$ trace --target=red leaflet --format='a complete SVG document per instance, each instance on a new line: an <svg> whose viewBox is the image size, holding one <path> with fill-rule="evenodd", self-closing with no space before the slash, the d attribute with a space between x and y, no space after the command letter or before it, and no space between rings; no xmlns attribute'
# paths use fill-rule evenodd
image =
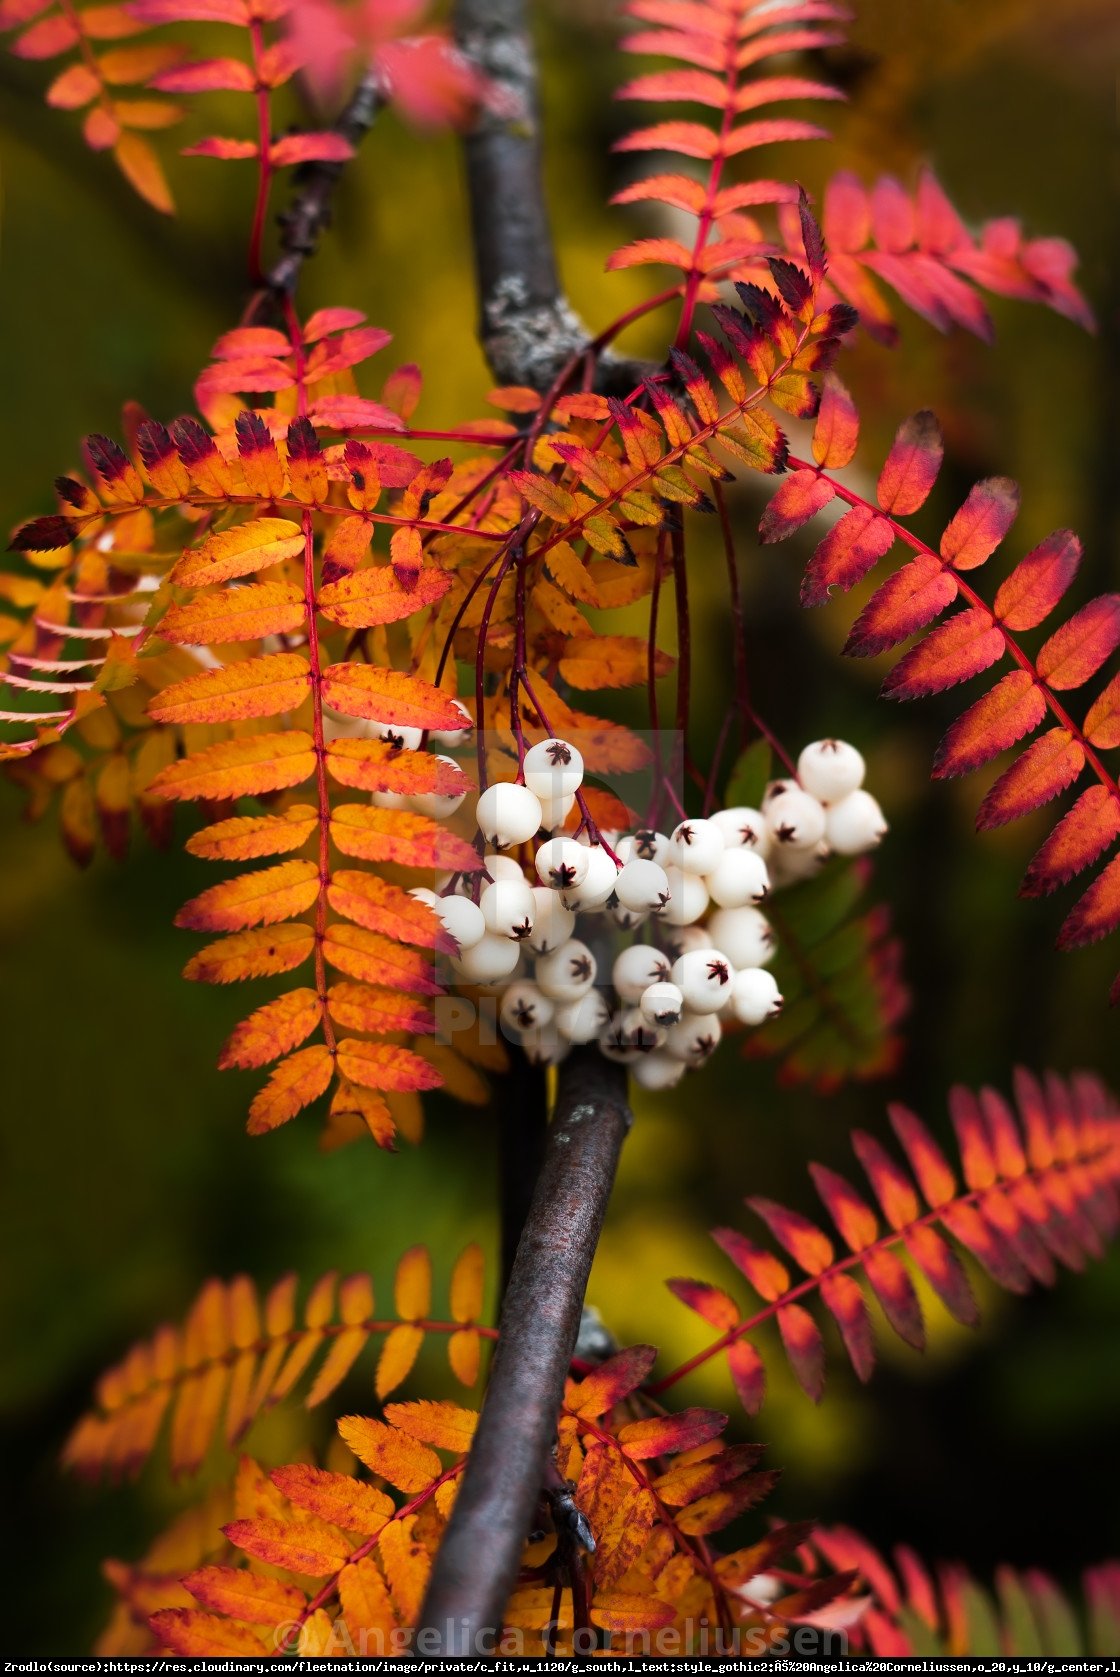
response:
<svg viewBox="0 0 1120 1677"><path fill-rule="evenodd" d="M808 1274L819 1274L833 1262L834 1254L832 1244L824 1233L808 1220L798 1214L764 1198L752 1197L746 1203L765 1222L781 1245Z"/></svg>
<svg viewBox="0 0 1120 1677"><path fill-rule="evenodd" d="M152 78L150 84L162 91L174 93L192 93L223 90L252 92L254 84L252 71L244 62L230 58L216 58L196 61L164 70ZM288 349L287 341L283 341L283 352Z"/></svg>
<svg viewBox="0 0 1120 1677"><path fill-rule="evenodd" d="M857 1130L852 1135L853 1148L866 1174L890 1227L897 1230L916 1220L920 1213L920 1205L912 1183L893 1159L876 1139L865 1132Z"/></svg>
<svg viewBox="0 0 1120 1677"><path fill-rule="evenodd" d="M1031 745L994 784L980 806L976 822L978 830L987 830L1016 819L1051 800L1075 780L1084 765L1084 750L1065 728L1053 728Z"/></svg>
<svg viewBox="0 0 1120 1677"><path fill-rule="evenodd" d="M1082 550L1080 540L1070 530L1059 530L1050 535L1024 558L997 591L994 604L995 613L1009 629L1020 631L1038 626L1059 602L1070 585L1079 566Z"/></svg>
<svg viewBox="0 0 1120 1677"><path fill-rule="evenodd" d="M354 149L350 142L337 133L328 131L284 136L271 146L269 156L271 164L275 167L304 164L310 162L345 162L354 156Z"/></svg>
<svg viewBox="0 0 1120 1677"><path fill-rule="evenodd" d="M853 1252L861 1251L875 1242L879 1232L877 1220L869 1205L841 1175L813 1162L809 1167L810 1175L840 1234Z"/></svg>
<svg viewBox="0 0 1120 1677"><path fill-rule="evenodd" d="M883 510L898 516L906 516L918 510L925 502L937 478L944 452L941 430L935 415L930 410L923 410L902 422L881 472L877 488L877 499Z"/></svg>
<svg viewBox="0 0 1120 1677"><path fill-rule="evenodd" d="M918 1350L924 1349L926 1340L921 1305L906 1267L893 1250L882 1249L865 1254L863 1265L868 1281L889 1323L900 1338Z"/></svg>
<svg viewBox="0 0 1120 1677"><path fill-rule="evenodd" d="M966 1273L960 1259L939 1233L930 1228L918 1226L908 1231L905 1237L905 1244L911 1256L950 1314L965 1325L976 1326L979 1321L979 1311Z"/></svg>
<svg viewBox="0 0 1120 1677"><path fill-rule="evenodd" d="M761 1409L765 1396L765 1369L760 1355L747 1339L740 1339L733 1342L727 1349L728 1366L736 1392L745 1412L752 1416Z"/></svg>
<svg viewBox="0 0 1120 1677"><path fill-rule="evenodd" d="M720 1289L702 1282L688 1279L676 1278L666 1283L670 1291L683 1303L702 1317L721 1332L727 1332L738 1324L740 1317L738 1308L733 1299Z"/></svg>
<svg viewBox="0 0 1120 1677"><path fill-rule="evenodd" d="M628 1348L600 1364L580 1383L569 1390L566 1406L577 1414L595 1419L606 1413L640 1386L646 1380L656 1360L656 1348L648 1345L636 1345Z"/></svg>
<svg viewBox="0 0 1120 1677"><path fill-rule="evenodd" d="M823 382L820 405L812 439L812 452L817 464L825 468L836 469L847 465L855 455L859 436L859 416L849 392L835 374L828 372Z"/></svg>
<svg viewBox="0 0 1120 1677"><path fill-rule="evenodd" d="M758 527L763 543L772 543L786 538L802 526L834 498L836 491L829 481L809 469L794 472L784 479L763 513Z"/></svg>
<svg viewBox="0 0 1120 1677"><path fill-rule="evenodd" d="M1117 674L1094 702L1085 718L1084 731L1091 744L1101 749L1111 749L1120 744L1120 674Z"/></svg>
<svg viewBox="0 0 1120 1677"><path fill-rule="evenodd" d="M1040 676L1052 687L1065 691L1080 686L1096 672L1120 643L1120 594L1106 594L1093 600L1079 610L1046 641L1038 655L1037 664Z"/></svg>
<svg viewBox="0 0 1120 1677"><path fill-rule="evenodd" d="M712 1238L740 1270L761 1298L772 1301L778 1298L790 1285L789 1271L773 1254L757 1246L737 1231L727 1228L718 1228L712 1231Z"/></svg>
<svg viewBox="0 0 1120 1677"><path fill-rule="evenodd" d="M224 160L244 160L258 156L259 148L256 142L227 137L211 136L183 148L183 155L202 157Z"/></svg>
<svg viewBox="0 0 1120 1677"><path fill-rule="evenodd" d="M866 1382L873 1371L875 1359L874 1344L864 1295L856 1280L845 1274L836 1274L823 1278L821 1284L821 1298L835 1319L854 1370L860 1380Z"/></svg>
<svg viewBox="0 0 1120 1677"><path fill-rule="evenodd" d="M921 1120L907 1108L897 1103L887 1109L896 1135L904 1149L922 1192L932 1209L952 1200L957 1191L956 1180L943 1154Z"/></svg>
<svg viewBox="0 0 1120 1677"><path fill-rule="evenodd" d="M819 545L805 572L801 588L801 603L808 607L823 604L834 588L846 592L860 580L894 544L894 532L888 521L867 506L857 506L850 509L828 533Z"/></svg>
<svg viewBox="0 0 1120 1677"><path fill-rule="evenodd" d="M938 560L927 555L918 555L882 584L853 624L843 650L847 655L874 656L897 644L928 624L956 599L958 588L952 576Z"/></svg>
<svg viewBox="0 0 1120 1677"><path fill-rule="evenodd" d="M1100 939L1120 926L1120 856L1116 856L1108 865L1074 906L1062 926L1057 941L1059 949L1068 950Z"/></svg>
<svg viewBox="0 0 1120 1677"><path fill-rule="evenodd" d="M1029 672L1017 670L1003 677L994 688L959 718L946 733L934 758L933 778L945 778L970 772L1011 746L1039 726L1046 714L1046 703L1042 692Z"/></svg>
<svg viewBox="0 0 1120 1677"><path fill-rule="evenodd" d="M974 484L963 504L945 529L940 544L940 555L959 572L982 565L1007 534L1017 515L1020 498L1018 486L1008 477L994 477Z"/></svg>
<svg viewBox="0 0 1120 1677"><path fill-rule="evenodd" d="M815 1402L819 1402L824 1390L824 1347L820 1332L811 1315L801 1305L791 1304L779 1310L777 1314L778 1325L784 1347L795 1376L804 1391Z"/></svg>
<svg viewBox="0 0 1120 1677"><path fill-rule="evenodd" d="M926 638L907 653L884 680L883 695L903 700L938 692L969 679L992 665L1004 653L1005 645L1002 633L983 608L969 608L958 613L946 623L932 630Z"/></svg>

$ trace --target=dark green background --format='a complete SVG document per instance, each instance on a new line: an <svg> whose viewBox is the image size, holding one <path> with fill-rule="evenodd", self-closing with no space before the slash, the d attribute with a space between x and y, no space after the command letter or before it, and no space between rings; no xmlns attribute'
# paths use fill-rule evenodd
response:
<svg viewBox="0 0 1120 1677"><path fill-rule="evenodd" d="M310 1118L260 1142L243 1134L249 1080L215 1073L215 1054L245 999L180 982L191 939L170 929L175 908L204 881L203 866L135 844L130 863L73 871L52 828L22 826L18 794L0 785L0 1018L3 1022L5 1417L14 1559L6 1642L36 1655L82 1652L105 1613L100 1558L138 1555L181 1498L155 1468L130 1489L92 1495L59 1478L55 1454L100 1368L164 1317L180 1315L207 1274L371 1267L384 1297L394 1257L415 1240L432 1244L440 1280L466 1238L493 1243L491 1126L485 1112L433 1104L425 1146L390 1158L367 1146L323 1159ZM772 1069L726 1054L674 1098L642 1098L591 1293L619 1338L655 1339L675 1359L703 1342L687 1313L659 1288L662 1276L693 1273L734 1284L705 1227L744 1219L740 1196L757 1191L815 1212L803 1165L811 1157L848 1168L847 1132L857 1122L883 1134L886 1098L906 1098L946 1136L944 1092L953 1079L1006 1086L1013 1062L1120 1073L1115 1023L1104 1002L1117 948L1058 958L1051 947L1066 901L1018 904L1013 892L1046 818L977 840L971 829L982 780L931 788L927 764L959 697L901 710L875 700L879 670L837 659L851 604L807 618L795 606L800 550L759 550L750 536L760 503L750 485L737 495L755 696L791 744L832 731L859 742L894 827L875 882L908 942L909 1056L896 1079L827 1099L776 1089ZM919 525L934 535L975 477L1004 470L1023 481L1025 504L1007 551L1016 556L1059 523L1077 527L1087 547L1075 600L1117 583L1117 314L1116 153L1109 76L1120 31L1107 5L995 4L873 2L833 67L855 99L837 118L839 146L766 161L767 172L802 172L812 188L833 163L911 176L927 155L967 216L1021 211L1030 230L1071 236L1103 328L1097 340L1031 306L996 302L997 347L907 323L898 354L862 345L845 369L865 408L865 458L875 464L904 413L927 404L941 412L950 444L945 474ZM866 1394L834 1349L827 1401L816 1411L793 1387L771 1345L772 1397L746 1435L766 1438L787 1474L771 1510L853 1523L882 1545L898 1539L988 1573L999 1560L1046 1565L1064 1580L1117 1547L1115 1415L1120 1398L1120 1257L1015 1301L981 1286L986 1325L972 1337L934 1310L926 1359L888 1342ZM182 411L213 339L237 318L251 177L245 165L171 161L181 219L156 218L79 142L72 119L41 106L42 68L5 61L2 72L4 397L0 520L47 510L50 478L73 463L84 430L117 430L121 402L131 396L163 418ZM484 411L458 162L451 138L414 135L385 119L344 187L334 237L308 273L304 304L354 303L395 331L397 356L432 368L420 417L433 425ZM602 206L624 176L608 145L636 115L609 97L629 66L616 55L598 3L541 7L552 200L566 275L577 306L597 326L641 296L648 275L603 276L605 254L645 226ZM698 740L712 739L726 698L729 631L715 582L699 591ZM305 1438L300 1419L269 1421L260 1449L274 1460ZM730 1402L716 1370L687 1389L691 1401ZM205 131L239 132L248 112L231 99ZM342 1407L371 1401L364 1363Z"/></svg>

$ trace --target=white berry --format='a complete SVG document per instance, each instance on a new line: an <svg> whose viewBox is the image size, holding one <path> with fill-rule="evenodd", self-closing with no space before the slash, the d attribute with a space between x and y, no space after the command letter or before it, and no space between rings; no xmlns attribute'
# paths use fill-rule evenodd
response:
<svg viewBox="0 0 1120 1677"><path fill-rule="evenodd" d="M670 964L689 950L713 947L713 940L706 925L691 924L687 926L675 926L665 927L662 932L665 950Z"/></svg>
<svg viewBox="0 0 1120 1677"><path fill-rule="evenodd" d="M723 951L736 969L763 966L772 958L776 945L773 931L762 913L749 905L740 908L719 910L708 922L708 931L719 949Z"/></svg>
<svg viewBox="0 0 1120 1677"><path fill-rule="evenodd" d="M671 898L661 917L670 925L687 926L700 919L708 909L710 898L706 882L698 874L686 872L674 865L665 869Z"/></svg>
<svg viewBox="0 0 1120 1677"><path fill-rule="evenodd" d="M676 1057L664 1049L659 1048L637 1057L632 1066L631 1073L635 1082L646 1091L659 1091L674 1087L684 1075L687 1068L684 1060Z"/></svg>
<svg viewBox="0 0 1120 1677"><path fill-rule="evenodd" d="M758 1026L781 1011L782 997L771 973L760 968L747 968L736 973L732 989L731 1005L734 1017L745 1026Z"/></svg>
<svg viewBox="0 0 1120 1677"><path fill-rule="evenodd" d="M635 857L624 864L615 881L615 893L621 906L639 913L661 913L667 906L671 897L668 879L664 869L655 862Z"/></svg>
<svg viewBox="0 0 1120 1677"><path fill-rule="evenodd" d="M566 1039L574 1044L585 1044L596 1040L609 1022L609 1009L600 991L592 990L576 1000L558 1005L554 1015L554 1022L557 1028Z"/></svg>
<svg viewBox="0 0 1120 1677"><path fill-rule="evenodd" d="M446 818L455 813L464 801L470 786L465 781L460 792L445 794L430 792L411 795L409 801L412 808L418 813L438 819ZM458 769L454 759L447 756L437 756L434 761Z"/></svg>
<svg viewBox="0 0 1120 1677"><path fill-rule="evenodd" d="M700 1064L712 1053L719 1042L722 1034L722 1028L718 1018L713 1012L703 1016L687 1013L667 1033L665 1048L671 1055L688 1064Z"/></svg>
<svg viewBox="0 0 1120 1677"><path fill-rule="evenodd" d="M705 879L712 900L720 907L737 907L764 900L770 887L770 879L766 863L758 852L745 846L725 851L716 867Z"/></svg>
<svg viewBox="0 0 1120 1677"><path fill-rule="evenodd" d="M483 870L491 881L506 879L519 880L525 878L520 864L515 858L489 852L483 855Z"/></svg>
<svg viewBox="0 0 1120 1677"><path fill-rule="evenodd" d="M371 794L371 804L375 807L388 810L406 810L411 808L410 798L403 794L387 790L378 790Z"/></svg>
<svg viewBox="0 0 1120 1677"><path fill-rule="evenodd" d="M528 940L529 946L535 954L543 955L557 949L569 940L575 929L575 916L565 908L556 892L544 886L535 886L533 890L533 927Z"/></svg>
<svg viewBox="0 0 1120 1677"><path fill-rule="evenodd" d="M684 995L677 985L669 981L658 981L651 985L642 993L639 1005L643 1015L652 1025L667 1028L678 1022L684 1009Z"/></svg>
<svg viewBox="0 0 1120 1677"><path fill-rule="evenodd" d="M460 953L475 946L486 933L487 927L481 908L468 897L454 896L437 897L433 905L445 930L457 943Z"/></svg>
<svg viewBox="0 0 1120 1677"><path fill-rule="evenodd" d="M569 1051L569 1043L558 1030L554 1020L545 1025L532 1027L521 1034L521 1047L529 1061L535 1065L552 1065L562 1060Z"/></svg>
<svg viewBox="0 0 1120 1677"><path fill-rule="evenodd" d="M451 702L463 719L463 726L458 729L444 729L431 731L428 737L431 744L448 747L462 749L473 743L473 718L467 706L460 699L455 699Z"/></svg>
<svg viewBox="0 0 1120 1677"><path fill-rule="evenodd" d="M813 849L825 835L825 811L817 798L793 785L767 799L764 812L774 850L786 847L807 850Z"/></svg>
<svg viewBox="0 0 1120 1677"><path fill-rule="evenodd" d="M476 808L476 819L487 843L503 849L525 842L535 836L541 824L541 807L538 798L527 786L509 782L499 782L489 786L479 797Z"/></svg>
<svg viewBox="0 0 1120 1677"><path fill-rule="evenodd" d="M666 1029L649 1020L639 1007L624 1008L615 1023L622 1041L643 1055L662 1045L666 1037Z"/></svg>
<svg viewBox="0 0 1120 1677"><path fill-rule="evenodd" d="M484 887L480 895L479 904L487 929L491 934L508 938L520 942L529 937L533 927L534 901L531 888L521 876L516 879L500 879Z"/></svg>
<svg viewBox="0 0 1120 1677"><path fill-rule="evenodd" d="M811 850L800 850L787 847L774 852L770 865L772 882L775 887L782 887L815 877L834 853L825 839Z"/></svg>
<svg viewBox="0 0 1120 1677"><path fill-rule="evenodd" d="M543 830L553 832L563 827L575 803L575 794L571 793L555 798L544 796L539 798L541 806L541 826Z"/></svg>
<svg viewBox="0 0 1120 1677"><path fill-rule="evenodd" d="M798 774L802 788L825 804L835 803L863 785L865 771L864 759L856 748L839 739L826 739L806 745L798 760Z"/></svg>
<svg viewBox="0 0 1120 1677"><path fill-rule="evenodd" d="M520 980L507 989L501 1003L499 1017L505 1035L518 1039L531 1029L546 1026L554 1017L554 1004L532 981Z"/></svg>
<svg viewBox="0 0 1120 1677"><path fill-rule="evenodd" d="M537 959L535 971L536 981L545 993L558 1003L578 1000L593 988L597 972L597 963L590 949L579 940L570 939L563 946Z"/></svg>
<svg viewBox="0 0 1120 1677"><path fill-rule="evenodd" d="M681 992L686 1008L693 1014L716 1013L726 1002L731 993L734 969L728 957L718 948L685 953L675 962L671 970L671 981Z"/></svg>
<svg viewBox="0 0 1120 1677"><path fill-rule="evenodd" d="M518 964L520 949L518 942L511 938L487 933L471 948L452 958L452 963L458 973L470 983L489 984L510 976Z"/></svg>
<svg viewBox="0 0 1120 1677"><path fill-rule="evenodd" d="M712 871L718 862L725 847L723 836L718 826L711 820L698 818L682 821L674 830L670 839L670 861L687 874L704 875Z"/></svg>
<svg viewBox="0 0 1120 1677"><path fill-rule="evenodd" d="M826 831L828 842L836 853L842 855L854 855L876 847L888 829L880 807L872 795L860 788L851 792L828 809L826 817Z"/></svg>
<svg viewBox="0 0 1120 1677"><path fill-rule="evenodd" d="M646 990L653 984L667 981L670 976L670 964L663 952L650 944L634 944L621 951L615 959L612 970L612 980L615 991L623 1002L638 1003Z"/></svg>
<svg viewBox="0 0 1120 1677"><path fill-rule="evenodd" d="M606 849L601 845L576 846L583 849L588 859L588 867L583 879L572 887L563 890L562 897L566 907L576 911L591 912L604 908L614 891L619 871L616 864Z"/></svg>
<svg viewBox="0 0 1120 1677"><path fill-rule="evenodd" d="M525 755L523 767L525 784L540 798L556 799L575 794L579 789L583 780L584 766L582 755L575 747L565 740L554 738L535 744Z"/></svg>
<svg viewBox="0 0 1120 1677"><path fill-rule="evenodd" d="M389 744L394 751L403 749L418 750L423 742L423 731L417 728L379 721L373 721L368 724L369 737L381 740Z"/></svg>
<svg viewBox="0 0 1120 1677"><path fill-rule="evenodd" d="M763 812L748 806L735 806L715 813L711 819L723 836L726 848L748 848L756 851L765 858L769 852L770 839Z"/></svg>
<svg viewBox="0 0 1120 1677"><path fill-rule="evenodd" d="M571 838L554 838L547 841L538 849L535 859L536 872L542 884L556 891L567 891L579 885L586 879L590 865L590 854L587 848Z"/></svg>
<svg viewBox="0 0 1120 1677"><path fill-rule="evenodd" d="M652 861L664 867L670 859L670 840L664 833L648 828L643 828L621 838L615 849L622 864L636 859Z"/></svg>
<svg viewBox="0 0 1120 1677"><path fill-rule="evenodd" d="M629 932L636 930L649 917L646 913L633 911L617 903L610 911L611 918L622 931Z"/></svg>

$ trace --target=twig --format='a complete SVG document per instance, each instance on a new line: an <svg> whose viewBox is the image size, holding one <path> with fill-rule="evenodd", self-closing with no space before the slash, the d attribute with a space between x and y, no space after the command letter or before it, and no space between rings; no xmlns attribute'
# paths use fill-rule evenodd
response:
<svg viewBox="0 0 1120 1677"><path fill-rule="evenodd" d="M425 1657L458 1657L488 1651L516 1579L520 1557L540 1496L566 1378L578 1333L583 1297L630 1118L624 1069L606 1060L595 1047L576 1049L560 1066L558 1095L543 1162L501 1311L498 1346L478 1428L448 1529L435 1560L416 1645Z"/></svg>
<svg viewBox="0 0 1120 1677"><path fill-rule="evenodd" d="M536 65L525 0L456 0L452 24L459 49L491 87L491 97L480 106L464 144L480 311L479 337L486 358L499 383L524 385L543 392L570 366L573 371L593 339L565 297L561 286L541 181L541 150ZM651 371L648 366L607 353L597 357L595 388L603 393L624 394Z"/></svg>
<svg viewBox="0 0 1120 1677"><path fill-rule="evenodd" d="M335 192L346 166L344 161L319 161L303 165L295 174L295 194L289 206L278 218L281 231L281 255L265 276L261 299L292 294L305 260L316 252L321 235L330 223ZM356 148L370 130L386 102L386 90L379 70L371 69L362 78L331 129Z"/></svg>

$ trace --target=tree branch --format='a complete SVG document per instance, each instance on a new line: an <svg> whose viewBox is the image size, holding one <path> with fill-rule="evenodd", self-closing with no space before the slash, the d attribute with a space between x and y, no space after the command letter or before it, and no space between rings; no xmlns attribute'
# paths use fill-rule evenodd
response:
<svg viewBox="0 0 1120 1677"><path fill-rule="evenodd" d="M502 1291L510 1279L517 1250L530 1207L534 1188L542 1162L547 1133L546 1069L532 1064L518 1045L509 1045L510 1067L499 1085L496 1101L498 1128Z"/></svg>
<svg viewBox="0 0 1120 1677"><path fill-rule="evenodd" d="M291 294L294 290L304 261L316 252L322 234L330 223L335 192L347 163L319 161L303 165L295 174L295 194L289 206L279 217L281 254L265 278L265 295L277 297ZM371 128L386 102L386 91L380 72L371 68L361 79L331 130L356 148Z"/></svg>
<svg viewBox="0 0 1120 1677"><path fill-rule="evenodd" d="M561 286L542 185L540 123L536 62L524 0L454 0L453 27L459 49L497 93L480 106L464 143L480 313L479 336L486 359L498 381L546 391L559 374L590 345L591 336L569 303ZM595 388L603 393L626 394L653 368L606 353L597 358Z"/></svg>
<svg viewBox="0 0 1120 1677"><path fill-rule="evenodd" d="M485 1632L496 1632L516 1580L520 1557L538 1502L580 1320L583 1297L629 1123L625 1071L591 1047L575 1049L560 1066L558 1093L543 1163L501 1311L497 1349L477 1431L447 1531L435 1560L416 1648L425 1657L455 1657L494 1650Z"/></svg>

